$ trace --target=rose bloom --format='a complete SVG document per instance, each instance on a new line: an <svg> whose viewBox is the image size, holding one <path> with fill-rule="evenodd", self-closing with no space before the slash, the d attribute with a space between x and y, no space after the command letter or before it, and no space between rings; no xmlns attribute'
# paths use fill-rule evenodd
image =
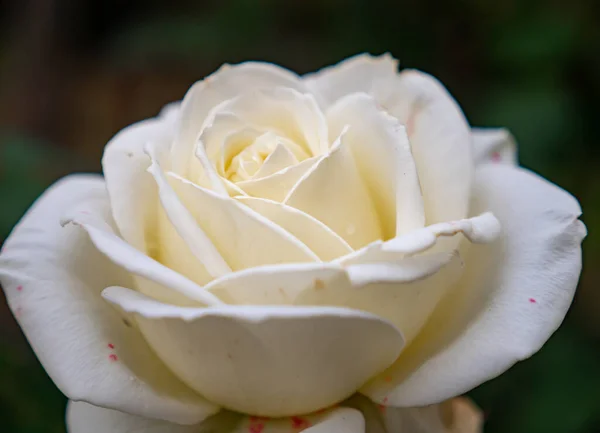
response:
<svg viewBox="0 0 600 433"><path fill-rule="evenodd" d="M11 308L35 352L55 383L71 400L67 417L70 433L138 432L305 432L471 433L480 430L479 413L464 400L449 400L494 377L538 350L561 323L572 299L581 268L581 242L586 232L577 201L567 192L517 165L514 140L505 129L471 129L457 104L437 80L419 71L400 71L391 56L372 57L364 55L304 77L265 62L225 66L192 87L181 102L166 107L159 116L125 128L107 144L102 162L104 175L72 175L56 183L33 206L7 239L0 257L0 279Z"/></svg>

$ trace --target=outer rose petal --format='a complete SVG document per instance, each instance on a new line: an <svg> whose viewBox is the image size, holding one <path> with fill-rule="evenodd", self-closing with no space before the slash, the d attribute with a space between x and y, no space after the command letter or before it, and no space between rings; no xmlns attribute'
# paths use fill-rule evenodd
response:
<svg viewBox="0 0 600 433"><path fill-rule="evenodd" d="M168 110L164 110L159 117L143 121L132 125L122 130L112 138L105 148L102 162L103 170L110 199L113 216L121 234L125 240L141 251L147 252L146 230L152 229L156 216L157 189L152 177L146 170L150 164L149 158L144 153L144 146L147 142L160 143L164 146L169 144L175 134L174 128L175 116L177 108L170 106Z"/></svg>
<svg viewBox="0 0 600 433"><path fill-rule="evenodd" d="M153 348L171 369L190 386L212 401L223 403L224 407L241 412L274 417L308 413L334 404L348 397L367 380L387 367L396 359L403 345L402 335L388 322L373 315L356 310L328 307L291 307L229 306L205 308L185 308L159 303L136 292L114 286L103 292L105 298L128 312L135 313L140 328Z"/></svg>
<svg viewBox="0 0 600 433"><path fill-rule="evenodd" d="M224 411L197 425L185 426L146 419L116 411L99 408L85 403L70 402L67 411L68 433L240 433L425 433L481 433L483 419L481 411L466 398L456 398L437 405L420 408L398 408L378 406L364 398L354 396L340 406L308 415L274 419L241 415Z"/></svg>
<svg viewBox="0 0 600 433"><path fill-rule="evenodd" d="M325 68L315 73L308 74L303 77L308 87L327 108L341 98L349 94L361 92L371 94L378 94L385 91L385 87L396 76L399 62L388 54L376 57L366 54L361 54L347 59L336 65Z"/></svg>
<svg viewBox="0 0 600 433"><path fill-rule="evenodd" d="M513 165L517 165L517 148L515 139L509 131L503 128L472 128L471 133L472 133L473 143L474 158L477 165L490 162L495 163L503 163Z"/></svg>
<svg viewBox="0 0 600 433"><path fill-rule="evenodd" d="M132 415L112 410L104 409L84 403L70 402L67 411L68 433L243 433L298 433L302 431L306 433L365 433L365 422L361 413L355 409L343 407L332 409L323 413L306 416L296 416L288 418L274 419L255 417L246 417L230 412L222 412L200 424L192 426L185 426L137 417Z"/></svg>
<svg viewBox="0 0 600 433"><path fill-rule="evenodd" d="M386 396L390 404L408 406L430 404L464 392L500 374L517 362L534 354L559 326L572 300L581 268L581 242L586 233L585 226L577 219L581 212L578 202L562 189L527 171L506 165L486 164L478 168L475 185L473 211L492 210L503 226L503 236L498 242L472 249L465 259L466 266L464 279L442 302L423 332L382 377L390 377L389 383L379 379L363 389L366 394L379 402Z"/></svg>
<svg viewBox="0 0 600 433"><path fill-rule="evenodd" d="M417 71L404 71L397 75L397 62L388 55L377 57L360 55L314 74L305 77L307 84L321 99L326 108L342 97L350 93L363 92L373 96L382 107L406 126L417 168L425 201L426 221L430 224L464 218L467 213L473 170L470 130L459 106L435 78Z"/></svg>
<svg viewBox="0 0 600 433"><path fill-rule="evenodd" d="M67 408L67 427L68 433L201 433L203 432L198 425L181 425L140 417L115 410L106 409L83 402L76 402L70 401Z"/></svg>
<svg viewBox="0 0 600 433"><path fill-rule="evenodd" d="M406 126L422 189L425 207L426 223L431 224L463 218L467 215L474 167L471 146L470 128L459 106L439 81L427 74L417 71L405 70L392 82L386 94L376 99L390 114L396 117Z"/></svg>
<svg viewBox="0 0 600 433"><path fill-rule="evenodd" d="M217 407L205 401L175 378L155 356L137 329L130 327L117 312L102 300L99 292L110 284L130 284L131 278L118 267L109 262L92 244L83 230L73 226L60 227L59 219L66 208L77 205L81 210L110 220L108 200L104 182L100 176L76 175L65 178L53 186L37 201L8 238L0 255L0 280L11 308L45 369L61 390L71 399L87 401L96 405L118 409L145 416L186 423L196 423L215 411Z"/></svg>

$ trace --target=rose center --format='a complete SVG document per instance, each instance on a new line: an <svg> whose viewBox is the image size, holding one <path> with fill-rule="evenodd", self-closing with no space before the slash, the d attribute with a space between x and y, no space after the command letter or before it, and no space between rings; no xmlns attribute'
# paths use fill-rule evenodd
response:
<svg viewBox="0 0 600 433"><path fill-rule="evenodd" d="M245 131L231 135L227 140L223 148L224 153L223 158L222 175L233 182L237 182L264 177L290 166L296 164L309 157L302 147L290 139L279 135L271 131L260 134L255 131Z"/></svg>

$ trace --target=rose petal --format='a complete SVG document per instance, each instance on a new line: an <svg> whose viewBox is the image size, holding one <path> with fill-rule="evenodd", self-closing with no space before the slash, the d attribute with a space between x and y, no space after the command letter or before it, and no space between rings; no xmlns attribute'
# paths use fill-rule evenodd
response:
<svg viewBox="0 0 600 433"><path fill-rule="evenodd" d="M361 54L345 60L339 64L322 69L315 73L305 75L303 79L309 88L327 108L341 98L352 93L362 92L370 94L378 94L380 86L384 88L389 82L394 80L398 70L398 62L388 54L376 57L366 54Z"/></svg>
<svg viewBox="0 0 600 433"><path fill-rule="evenodd" d="M158 186L160 201L165 212L173 226L193 254L204 267L209 275L213 277L223 276L232 270L206 233L195 222L194 217L178 197L165 176L159 162L160 155L157 154L156 149L150 145L145 148L147 153L151 157L152 163L148 170L154 178Z"/></svg>
<svg viewBox="0 0 600 433"><path fill-rule="evenodd" d="M67 410L67 421L69 433L138 433L277 433L298 433L302 431L306 433L365 433L365 422L361 413L355 409L342 407L328 410L323 413L274 419L251 416L243 417L237 414L223 411L200 424L191 426L185 426L142 418L121 412L101 408L84 403L70 401Z"/></svg>
<svg viewBox="0 0 600 433"><path fill-rule="evenodd" d="M362 413L365 419L367 427L366 431L370 433L482 433L483 417L482 412L467 398L461 397L452 399L439 404L422 407L402 408L388 406L384 404L378 405L363 396L355 395L344 403L344 405L354 408Z"/></svg>
<svg viewBox="0 0 600 433"><path fill-rule="evenodd" d="M376 100L392 115L398 118L406 127L414 159L417 167L425 205L426 222L429 224L465 218L468 210L474 166L471 145L470 128L459 107L443 86L435 78L418 71L404 70L394 82L389 83L385 95L375 95Z"/></svg>
<svg viewBox="0 0 600 433"><path fill-rule="evenodd" d="M359 248L375 240L382 238L382 230L378 215L368 191L358 172L354 159L349 148L345 143L345 136L341 135L337 141L330 153L320 159L298 182L292 189L284 200L284 204L298 209L312 216L326 225L346 240L352 248Z"/></svg>
<svg viewBox="0 0 600 433"><path fill-rule="evenodd" d="M343 407L338 407L321 413L285 418L273 419L257 417L246 417L237 427L232 433L297 433L301 432L308 433L365 433L365 420L361 413L355 409Z"/></svg>
<svg viewBox="0 0 600 433"><path fill-rule="evenodd" d="M111 227L96 213L84 213L77 208L77 210L69 212L62 222L63 226L73 223L83 228L89 236L95 247L114 263L134 274L159 284L174 291L178 294L206 305L221 304L220 300L187 278L138 251L115 234ZM179 304L177 296L173 300L165 294L166 301Z"/></svg>
<svg viewBox="0 0 600 433"><path fill-rule="evenodd" d="M310 287L296 297L295 305L303 305L336 306L362 310L387 320L394 324L402 333L408 345L427 320L442 297L447 293L460 277L462 270L462 262L457 254L440 253L436 254L409 258L396 262L351 265L346 267L350 284L330 284Z"/></svg>
<svg viewBox="0 0 600 433"><path fill-rule="evenodd" d="M369 396L380 402L386 396L391 404L407 406L430 404L464 392L502 373L516 362L530 356L540 348L561 323L572 299L581 269L581 242L586 233L585 226L577 219L581 212L578 202L565 191L529 172L506 165L485 164L477 170L474 211L492 210L503 225L503 235L501 241L471 250L465 259L466 267L463 279L441 304L422 333L389 370L390 382L375 381L364 390Z"/></svg>
<svg viewBox="0 0 600 433"><path fill-rule="evenodd" d="M273 131L278 135L289 139L302 147L307 154L313 156L325 153L328 148L328 139L327 123L325 118L314 98L311 94L298 92L292 88L280 87L273 87L268 89L253 90L241 95L225 104L222 109L233 113L245 123L257 129L265 131Z"/></svg>
<svg viewBox="0 0 600 433"><path fill-rule="evenodd" d="M175 134L174 125L175 121L173 114L165 115L134 124L120 131L105 147L102 163L103 170L111 203L112 213L120 233L128 242L141 251L146 252L148 248L148 233L155 224L156 216L156 209L154 205L158 195L156 185L151 176L145 171L151 163L143 150L146 142L153 142L157 146L167 148ZM168 113L174 113L171 109Z"/></svg>
<svg viewBox="0 0 600 433"><path fill-rule="evenodd" d="M515 139L509 131L503 128L472 128L471 132L473 140L473 148L475 163L480 164L489 162L494 163L500 163L509 164L515 166L518 164L517 159L517 148Z"/></svg>
<svg viewBox="0 0 600 433"><path fill-rule="evenodd" d="M140 328L156 352L179 377L207 398L233 410L267 416L282 416L306 413L337 403L350 395L365 381L391 364L398 355L403 343L401 334L388 322L366 313L342 308L231 306L212 308L183 308L159 303L136 292L114 286L104 291L104 297L129 312L136 314Z"/></svg>
<svg viewBox="0 0 600 433"><path fill-rule="evenodd" d="M341 134L347 125L349 129L344 136L344 144L350 148L362 178L367 187L381 218L385 238L391 238L424 226L424 210L418 176L405 129L398 121L377 107L374 99L366 94L360 93L346 96L333 105L327 112L330 136L333 139Z"/></svg>
<svg viewBox="0 0 600 433"><path fill-rule="evenodd" d="M275 138L277 142L275 149L265 160L263 164L255 174L254 173L253 179L263 178L283 169L289 166L296 165L298 161L292 151L279 139Z"/></svg>
<svg viewBox="0 0 600 433"><path fill-rule="evenodd" d="M274 223L280 226L296 237L314 252L322 261L329 261L352 252L352 248L343 239L324 224L310 215L290 206L270 200L248 197L236 197L237 200L267 218Z"/></svg>
<svg viewBox="0 0 600 433"><path fill-rule="evenodd" d="M442 251L451 252L459 243L459 239L453 239L459 234L463 235L466 239L473 243L479 244L492 242L497 239L501 231L500 223L491 212L487 212L473 218L436 224L404 234L386 242L374 242L361 249L335 260L335 262L344 265L386 262L394 262L426 251L430 253ZM452 242L443 242L444 238L449 238Z"/></svg>
<svg viewBox="0 0 600 433"><path fill-rule="evenodd" d="M304 244L288 232L254 211L231 198L218 195L211 191L198 186L180 177L173 173L169 173L174 188L177 192L182 202L196 220L198 224L207 234L233 270L275 263L320 261L318 257Z"/></svg>
<svg viewBox="0 0 600 433"><path fill-rule="evenodd" d="M297 297L305 290L310 289L316 286L322 289L330 285L336 285L343 284L345 288L350 288L350 284L344 269L338 265L318 263L307 263L305 264L291 264L271 265L252 268L233 273L209 283L205 288L228 304L233 305L291 305L295 303Z"/></svg>
<svg viewBox="0 0 600 433"><path fill-rule="evenodd" d="M189 163L193 158L196 141L203 127L203 123L212 109L222 102L238 96L254 89L267 89L280 86L290 88L305 93L307 89L299 77L290 71L268 63L252 62L247 62L235 66L225 65L213 74L193 85L186 95L182 103L181 121L179 127L179 134L173 146L172 153L174 164L173 169L176 173L185 176L189 167Z"/></svg>
<svg viewBox="0 0 600 433"><path fill-rule="evenodd" d="M9 305L44 367L61 391L71 398L110 408L118 408L138 415L186 423L198 422L218 409L204 400L184 385L158 360L137 329L124 322L123 318L100 297L100 291L112 284L131 284L131 278L99 253L82 230L72 226L61 228L59 221L62 211L76 204L85 212L110 220L110 210L104 182L100 176L78 175L65 178L46 191L15 228L5 243L0 256L0 281L5 291Z"/></svg>
<svg viewBox="0 0 600 433"><path fill-rule="evenodd" d="M241 416L224 411L208 419L200 424L192 425L184 425L144 418L115 410L106 409L83 402L69 401L67 408L67 427L69 433L199 433L230 433L240 424Z"/></svg>
<svg viewBox="0 0 600 433"><path fill-rule="evenodd" d="M238 182L236 186L243 190L247 194L251 196L282 202L289 193L289 192L308 171L319 161L320 157L313 157L300 162L299 164L288 167L268 176L258 179Z"/></svg>

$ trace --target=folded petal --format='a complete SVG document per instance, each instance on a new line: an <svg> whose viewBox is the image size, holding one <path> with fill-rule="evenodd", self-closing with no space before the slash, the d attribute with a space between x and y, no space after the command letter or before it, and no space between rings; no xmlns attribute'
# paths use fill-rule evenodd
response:
<svg viewBox="0 0 600 433"><path fill-rule="evenodd" d="M347 127L347 131L343 138L343 142L351 150L359 172L373 200L381 220L385 239L391 238L424 226L423 200L416 168L405 129L398 120L378 108L374 98L364 93L355 93L342 98L327 111L330 139L334 140Z"/></svg>
<svg viewBox="0 0 600 433"><path fill-rule="evenodd" d="M87 232L95 247L114 263L126 270L138 276L154 282L175 292L162 294L159 299L166 298L165 301L179 304L181 296L206 305L215 305L221 303L218 299L187 278L140 252L127 243L117 235L102 217L96 213L84 211L79 207L68 212L61 224L66 225L72 223L81 227Z"/></svg>
<svg viewBox="0 0 600 433"><path fill-rule="evenodd" d="M497 242L471 249L465 257L466 268L462 279L440 304L422 333L387 372L390 381L375 381L364 389L371 398L380 401L387 396L390 404L406 406L430 404L464 392L502 373L516 362L530 356L540 348L561 323L573 297L581 267L581 242L586 233L585 226L578 220L581 210L576 200L562 189L527 171L506 165L484 164L477 170L473 208L474 212L489 210L497 216L503 227L502 238Z"/></svg>
<svg viewBox="0 0 600 433"><path fill-rule="evenodd" d="M488 162L495 163L501 163L513 165L517 165L517 148L515 139L509 131L503 128L472 128L473 148L474 158L477 165Z"/></svg>
<svg viewBox="0 0 600 433"><path fill-rule="evenodd" d="M468 210L474 166L471 146L472 140L468 124L458 105L442 85L434 78L421 72L405 69L388 88L385 94L376 98L382 107L405 124L418 172L425 205L426 222L429 224L465 218Z"/></svg>
<svg viewBox="0 0 600 433"><path fill-rule="evenodd" d="M462 262L457 254L441 253L409 258L396 262L386 262L352 265L345 267L350 284L326 284L311 286L296 297L295 305L303 305L336 306L357 309L368 312L391 322L401 331L407 344L411 342L427 320L439 302L458 280L462 271Z"/></svg>
<svg viewBox="0 0 600 433"><path fill-rule="evenodd" d="M158 186L160 201L167 217L181 238L185 242L189 249L210 276L214 278L231 272L231 269L214 244L201 227L197 225L194 217L181 201L169 183L159 163L160 157L154 147L150 145L145 148L152 161L152 163L148 170L154 178Z"/></svg>
<svg viewBox="0 0 600 433"><path fill-rule="evenodd" d="M462 220L435 224L416 230L407 233L385 242L374 242L360 249L338 259L334 262L345 265L387 262L395 262L414 255L425 252L431 253L436 252L451 252L460 245L460 239L457 235L463 235L470 243L481 244L492 242L499 237L501 230L500 224L496 217L490 212L485 212L478 216Z"/></svg>
<svg viewBox="0 0 600 433"><path fill-rule="evenodd" d="M173 170L184 177L187 173L188 165L193 158L196 143L205 120L212 109L222 102L236 97L246 92L258 89L267 89L277 87L287 87L303 93L307 92L306 86L297 75L285 69L268 63L252 62L248 62L237 65L225 65L213 74L193 85L186 95L182 103L179 133L174 143L172 154L174 162Z"/></svg>
<svg viewBox="0 0 600 433"><path fill-rule="evenodd" d="M137 330L100 297L101 290L112 284L130 285L131 278L102 255L89 240L84 231L71 225L61 228L60 219L65 209L77 205L82 211L110 221L110 208L104 182L100 176L77 175L65 178L54 185L37 201L9 236L0 254L0 282L4 289L10 306L31 345L48 373L62 392L72 399L86 401L99 406L117 409L144 416L184 423L198 422L218 409L207 402L180 382L158 359Z"/></svg>
<svg viewBox="0 0 600 433"><path fill-rule="evenodd" d="M105 147L102 163L103 170L110 199L113 217L121 234L125 240L141 251L146 252L148 248L149 235L155 225L156 215L157 187L151 176L145 171L150 166L150 161L144 151L144 147L149 141L158 146L167 149L175 134L175 122L173 114L161 116L134 124L120 131ZM167 113L174 113L171 109Z"/></svg>
<svg viewBox="0 0 600 433"><path fill-rule="evenodd" d="M287 231L251 209L232 198L219 195L192 183L180 177L173 173L169 173L170 180L181 201L195 219L197 224L210 239L232 270L238 270L256 266L279 263L320 261L318 257L308 247Z"/></svg>
<svg viewBox="0 0 600 433"><path fill-rule="evenodd" d="M361 54L345 60L339 64L322 69L317 72L305 75L303 78L306 84L326 108L344 96L353 93L361 92L377 95L381 92L389 91L389 83L394 80L398 70L398 62L388 54L376 57L366 54Z"/></svg>
<svg viewBox="0 0 600 433"><path fill-rule="evenodd" d="M330 153L320 159L298 182L292 189L284 201L286 205L297 208L319 220L345 239L352 248L358 248L383 237L382 228L380 220L369 192L359 174L353 157L349 147L345 142L345 135L341 135Z"/></svg>
<svg viewBox="0 0 600 433"><path fill-rule="evenodd" d="M159 303L136 292L117 287L104 290L104 297L128 312L135 313L141 330L158 355L188 385L206 397L232 410L266 416L282 416L308 413L334 404L348 397L365 381L391 364L398 355L403 344L402 337L395 327L384 320L370 314L344 308L302 307L230 306L208 308L185 308Z"/></svg>
<svg viewBox="0 0 600 433"><path fill-rule="evenodd" d="M301 241L317 255L322 261L329 261L349 253L353 251L346 241L324 224L308 214L287 205L273 201L259 198L247 197L238 197L237 200L244 204L286 230Z"/></svg>

